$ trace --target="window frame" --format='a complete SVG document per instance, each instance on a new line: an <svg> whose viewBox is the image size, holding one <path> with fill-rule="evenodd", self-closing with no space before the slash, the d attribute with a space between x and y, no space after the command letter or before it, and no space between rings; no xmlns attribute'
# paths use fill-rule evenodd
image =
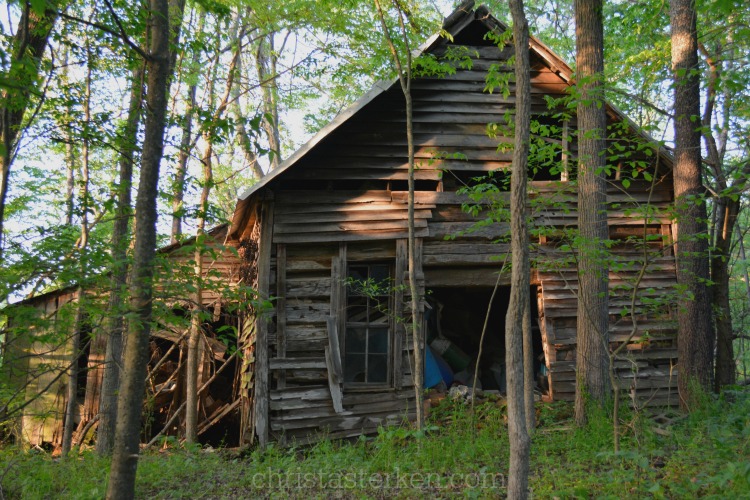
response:
<svg viewBox="0 0 750 500"><path fill-rule="evenodd" d="M345 270L346 281L343 285L344 312L341 324L342 328L339 340L341 346L342 370L342 380L344 388L348 390L359 390L364 391L389 389L393 387L394 376L393 372L394 368L393 354L395 329L395 320L393 316L395 301L394 285L395 281L395 263L391 260L367 260L365 261L351 261L346 263ZM365 352L356 354L364 354L366 363L373 354L369 352L369 328L384 328L387 346L383 355L385 359L385 381L347 381L347 370L348 353L347 339L349 328L365 328ZM388 275L387 279L388 285L387 295L377 296L378 297L387 297L386 320L383 324L376 323L369 321L371 302L376 299L366 295L366 307L365 314L368 319L364 321L349 321L349 310L354 305L349 302L352 295L350 281L353 276L352 268L367 267L368 273L368 280L371 275L372 268L377 266L384 266L387 270ZM364 372L367 378L368 367L367 363ZM376 356L382 353L375 353Z"/></svg>

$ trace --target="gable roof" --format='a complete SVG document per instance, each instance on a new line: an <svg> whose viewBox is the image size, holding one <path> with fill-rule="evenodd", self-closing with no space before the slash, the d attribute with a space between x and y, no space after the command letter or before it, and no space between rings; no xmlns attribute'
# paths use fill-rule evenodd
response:
<svg viewBox="0 0 750 500"><path fill-rule="evenodd" d="M289 169L326 137L377 97L385 92L398 83L398 76L390 80L376 82L369 91L364 94L321 129L309 140L276 168L269 172L257 183L246 190L239 196L239 200L244 200ZM443 29L455 38L471 21L478 20L485 24L489 30L495 29L502 32L508 29L506 25L492 16L484 5L472 11L474 0L467 0L443 21ZM549 48L536 38L530 36L530 45L532 50L566 81L570 81L573 73L571 68ZM444 38L437 32L414 51L414 55L418 56L429 52Z"/></svg>
<svg viewBox="0 0 750 500"><path fill-rule="evenodd" d="M238 201L229 234L234 234L242 224L242 216L237 217L244 209L252 196L291 169L326 138L357 114L366 106L398 84L398 76L389 80L376 82L372 88L343 111L277 167L268 173L258 182L238 196ZM474 0L467 0L443 21L442 29L452 37L456 37L468 26L477 20L489 30L500 34L509 30L508 26L494 17L486 6L481 5L474 10ZM536 37L529 36L529 51L535 56L567 85L572 86L574 82L572 69L562 58ZM621 111L609 103L605 103L608 113L618 120L626 123L634 131L650 142L656 142ZM445 42L445 37L437 32L412 53L415 57L429 53ZM671 165L671 157L665 147L660 147L660 152L667 161L667 165Z"/></svg>

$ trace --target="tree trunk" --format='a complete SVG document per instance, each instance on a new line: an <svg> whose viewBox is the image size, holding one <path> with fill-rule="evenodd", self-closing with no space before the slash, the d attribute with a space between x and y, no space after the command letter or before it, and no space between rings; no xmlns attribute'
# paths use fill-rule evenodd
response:
<svg viewBox="0 0 750 500"><path fill-rule="evenodd" d="M423 271L417 268L416 244L414 215L415 191L413 125L413 105L411 93L412 67L411 53L408 41L408 36L403 18L404 14L399 3L394 1L403 43L405 48L404 55L407 61L403 61L397 50L385 20L385 14L379 0L374 0L386 41L394 61L405 100L405 109L408 163L408 267L411 302L411 322L414 355L413 381L416 403L416 425L420 431L424 426L424 347L419 308L422 298L417 281L417 275Z"/></svg>
<svg viewBox="0 0 750 500"><path fill-rule="evenodd" d="M202 311L203 305L202 286L203 274L202 257L204 248L205 228L209 206L209 197L213 183L213 172L212 165L214 137L214 130L208 130L203 133L203 139L206 145L202 161L203 167L203 180L197 222L194 259L195 263L194 268L195 288L193 294L193 308L191 312L191 327L188 345L187 367L185 436L188 443L196 443L197 435L199 401L198 386L199 370L201 361ZM241 43L235 34L232 40L237 42L234 47L233 58L227 70L226 88L212 116L212 121L216 122L221 119L227 109L238 70L238 62L241 57ZM214 74L209 83L209 87L207 92L210 106L215 104L214 84L216 79ZM237 18L234 30L238 26L239 18Z"/></svg>
<svg viewBox="0 0 750 500"><path fill-rule="evenodd" d="M78 302L74 330L71 340L71 362L68 371L67 393L66 406L63 427L63 434L61 442L61 457L64 461L70 452L72 445L72 439L75 428L75 418L78 411L78 388L79 366L78 360L81 354L82 331L84 326L84 301L85 293L82 287L79 286L77 290Z"/></svg>
<svg viewBox="0 0 750 500"><path fill-rule="evenodd" d="M73 137L71 133L70 134L72 109L68 106L68 115L65 123L62 122L58 123L65 142L65 161L66 173L65 210L62 220L62 224L73 225L76 157ZM66 44L63 49L60 78L65 84L69 84L69 48Z"/></svg>
<svg viewBox="0 0 750 500"><path fill-rule="evenodd" d="M256 52L257 69L263 100L263 106L264 116L262 122L269 143L271 169L277 168L281 161L281 152L278 115L278 103L277 62L278 56L274 51L274 32L260 37Z"/></svg>
<svg viewBox="0 0 750 500"><path fill-rule="evenodd" d="M114 444L114 434L117 417L117 396L120 384L120 370L122 359L123 336L125 325L123 306L126 293L128 267L127 262L127 249L130 241L128 228L131 215L131 195L134 158L137 142L137 133L142 113L144 68L140 64L133 72L132 76L130 101L126 123L122 132L121 153L119 163L119 181L117 187L117 204L112 236L112 260L113 264L109 302L108 335L105 357L105 365L100 394L99 411L100 418L97 430L96 451L101 456L110 455Z"/></svg>
<svg viewBox="0 0 750 500"><path fill-rule="evenodd" d="M603 39L602 0L576 0L575 5L578 90L580 94L577 108L579 161L578 180L578 218L579 238L578 247L579 284L577 318L577 347L576 358L577 374L575 404L575 418L578 425L585 425L587 398L601 406L610 394L608 371L609 358L608 353L608 271L605 242L608 238L606 199L605 156L606 116L603 91Z"/></svg>
<svg viewBox="0 0 750 500"><path fill-rule="evenodd" d="M747 365L747 359L745 347L745 336L740 336L739 357L742 361L742 372L743 378L746 382L748 378ZM739 226L740 225L736 225L738 244L739 242L739 257L741 261L746 261L746 256L744 244L744 235ZM749 304L750 302L750 273L748 273L747 267L743 267L743 278L745 286L746 297ZM744 306L746 309L747 305Z"/></svg>
<svg viewBox="0 0 750 500"><path fill-rule="evenodd" d="M24 115L30 101L31 93L38 75L41 58L58 15L56 5L52 5L40 17L32 8L32 2L23 2L22 7L23 11L12 44L10 67L7 73L1 76L8 82L16 83L18 85L3 85L3 89L0 93L0 262L3 262L3 235L5 206L11 165Z"/></svg>
<svg viewBox="0 0 750 500"><path fill-rule="evenodd" d="M252 171L256 180L260 180L264 174L260 166L253 142L244 122L245 118L242 111L240 100L241 93L240 89L240 85L232 85L231 108L235 121L235 131L237 135L237 141L245 157L245 160ZM238 46L242 46L243 41L245 34L245 26L239 26L236 42ZM237 74L242 74L242 58L237 58ZM241 18L237 20L240 24L244 21Z"/></svg>
<svg viewBox="0 0 750 500"><path fill-rule="evenodd" d="M188 87L188 99L182 126L182 134L177 164L172 185L172 222L170 244L176 244L182 234L183 208L185 181L187 170L187 164L190 157L190 153L194 145L192 134L193 117L196 104L197 78L193 75L195 79ZM189 72L196 72L199 64L201 51L199 48L194 48ZM199 17L196 30L197 34L204 31L205 13L204 9L199 9Z"/></svg>
<svg viewBox="0 0 750 500"><path fill-rule="evenodd" d="M733 345L734 335L732 325L729 282L730 280L729 265L732 237L740 207L740 199L737 195L734 199L727 197L722 197L716 201L716 209L721 212L718 220L722 222L716 228L716 233L711 264L711 278L714 283L711 296L716 325L716 351L715 384L714 388L718 393L722 387L736 383L736 368Z"/></svg>
<svg viewBox="0 0 750 500"><path fill-rule="evenodd" d="M149 112L146 116L139 185L136 203L136 228L132 270L130 284L130 309L128 325L128 339L125 351L122 382L118 402L118 415L113 456L106 498L118 498L129 499L134 497L136 471L138 460L141 416L144 396L152 304L153 280L153 261L155 254L159 167L163 152L167 102L170 72L170 14L168 0L150 0L150 56L147 62L147 104ZM182 11L171 18L181 20Z"/></svg>
<svg viewBox="0 0 750 500"><path fill-rule="evenodd" d="M707 215L701 178L700 107L700 82L698 74L697 40L695 4L693 0L670 0L670 18L672 29L672 64L675 86L675 140L673 176L677 218L676 233L677 281L691 300L677 309L679 371L678 384L681 408L688 410L695 404L697 396L696 390L710 390L714 333L711 317L709 294L706 283L709 277L709 270L706 235L707 231Z"/></svg>
<svg viewBox="0 0 750 500"><path fill-rule="evenodd" d="M187 164L193 144L192 139L192 132L193 112L196 100L197 84L190 84L188 91L188 99L187 106L183 120L182 135L176 168L172 185L172 222L170 238L170 243L173 244L177 243L182 234L183 206L186 174L187 172Z"/></svg>
<svg viewBox="0 0 750 500"><path fill-rule="evenodd" d="M91 90L92 68L92 54L90 48L90 40L86 39L87 70L85 80L84 113L84 124L82 143L81 184L80 189L81 224L81 234L78 246L78 256L80 268L78 294L78 299L75 330L72 340L72 353L73 361L69 370L68 389L68 395L62 441L62 457L66 458L71 449L73 432L75 427L75 416L78 410L78 386L79 364L78 360L82 354L81 347L81 338L85 320L85 305L86 291L81 283L85 283L88 267L86 255L89 236L88 214L90 205L89 194L89 135L91 124Z"/></svg>
<svg viewBox="0 0 750 500"><path fill-rule="evenodd" d="M198 214L194 258L195 262L194 269L195 286L193 294L193 308L191 312L191 327L188 342L186 398L185 433L186 442L195 443L197 439L198 415L199 402L198 397L198 386L199 366L201 362L201 351L200 346L202 331L202 288L201 284L203 272L202 259L204 234L209 195L213 180L212 171L212 157L213 151L211 139L208 133L204 136L206 147L203 158L203 183Z"/></svg>
<svg viewBox="0 0 750 500"><path fill-rule="evenodd" d="M530 450L529 430L533 424L533 418L527 422L527 411L533 412L533 392L530 411L527 395L529 390L525 363L527 356L525 352L527 338L530 339L530 281L529 238L526 220L527 195L527 167L529 148L531 105L530 88L529 33L522 0L509 0L513 21L513 36L515 52L516 106L514 147L511 180L511 290L507 313L505 334L508 408L508 430L510 446L510 461L508 483L508 499L523 499L528 497L528 485Z"/></svg>

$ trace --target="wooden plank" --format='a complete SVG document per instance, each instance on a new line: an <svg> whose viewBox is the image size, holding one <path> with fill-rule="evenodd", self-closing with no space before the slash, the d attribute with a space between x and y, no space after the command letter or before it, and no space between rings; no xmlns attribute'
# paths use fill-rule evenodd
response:
<svg viewBox="0 0 750 500"><path fill-rule="evenodd" d="M414 145L422 147L461 147L465 149L474 148L496 148L501 144L508 144L512 142L512 137L499 136L491 137L485 133L479 134L436 134L432 132L423 134L414 134ZM364 146L376 145L399 146L406 146L407 142L405 136L397 131L389 132L376 131L372 132L349 135L345 137L347 144L356 144Z"/></svg>
<svg viewBox="0 0 750 500"><path fill-rule="evenodd" d="M402 364L402 351L405 338L405 323L403 320L406 314L404 307L404 288L406 284L405 278L408 265L408 239L400 239L396 241L396 254L394 274L395 281L394 306L394 311L395 321L393 321L393 341L392 362L393 366L392 375L393 386L399 390L402 386L403 371Z"/></svg>
<svg viewBox="0 0 750 500"><path fill-rule="evenodd" d="M289 233L296 235L308 233L340 232L353 232L377 230L399 230L407 227L407 221L403 218L399 218L391 221L385 220L380 220L377 213L372 213L370 220L332 223L320 223L314 224L304 223L280 223L275 225L275 230L274 235L288 234ZM415 219L415 227L419 228L423 228L427 227L427 221L422 219Z"/></svg>
<svg viewBox="0 0 750 500"><path fill-rule="evenodd" d="M458 154L463 158L470 161L498 161L507 162L512 161L512 154L499 152L494 148L468 149L461 147L455 147L441 146L440 148L415 146L415 155L416 161L429 161L451 155ZM379 146L357 147L344 144L335 146L336 151L340 154L350 156L356 156L370 158L406 158L406 151L404 147L386 146Z"/></svg>
<svg viewBox="0 0 750 500"><path fill-rule="evenodd" d="M342 394L343 374L339 344L339 334L337 326L337 318L329 316L327 323L328 327L328 336L329 344L325 349L325 356L329 386L331 393L331 397L334 409L336 413L343 413L344 411L342 400L343 396Z"/></svg>
<svg viewBox="0 0 750 500"><path fill-rule="evenodd" d="M500 270L499 264L490 266L455 268L425 268L425 286L429 288L440 287L470 287L474 286L493 287L497 281L497 274ZM506 286L510 284L510 273L508 272L500 279L500 285Z"/></svg>
<svg viewBox="0 0 750 500"><path fill-rule="evenodd" d="M311 323L320 323L325 324L330 312L330 303L327 301L313 301L308 299L306 300L300 300L288 301L285 309L287 317L288 324Z"/></svg>
<svg viewBox="0 0 750 500"><path fill-rule="evenodd" d="M349 179L366 180L383 180L404 181L408 180L408 172L405 170L391 170L382 169L372 170L360 168L356 168L349 165L344 172L341 169L333 168L302 169L294 173L290 178L300 179L329 180L339 180L343 178ZM438 181L442 177L441 173L434 169L419 169L413 174L416 181ZM330 165L336 167L335 162Z"/></svg>
<svg viewBox="0 0 750 500"><path fill-rule="evenodd" d="M456 255L488 255L503 256L510 250L510 245L505 243L467 242L464 240L456 241L425 241L423 249L425 258L429 256L449 254Z"/></svg>
<svg viewBox="0 0 750 500"><path fill-rule="evenodd" d="M332 368L334 377L338 384L343 383L343 373L340 348L339 343L338 320L336 316L330 317L330 315L327 322L328 330L328 335L330 354L332 365L328 368Z"/></svg>
<svg viewBox="0 0 750 500"><path fill-rule="evenodd" d="M280 234L274 235L274 241L288 243L326 243L334 241L338 242L351 241L364 241L394 239L402 238L407 236L407 231L405 227L404 229L372 230L352 232L329 232L298 234ZM416 235L421 238L429 235L428 228L418 228Z"/></svg>
<svg viewBox="0 0 750 500"><path fill-rule="evenodd" d="M369 224L373 221L402 220L406 219L406 207L389 205L389 206L398 209L384 210L377 206L368 206L369 210L347 211L340 210L338 206L331 204L329 212L307 213L299 213L282 216L277 216L278 227L285 227L292 224L314 224L314 228L322 228L326 226L320 223L336 222L344 224L348 223L365 222ZM432 212L428 209L423 209L419 210L415 210L415 218L420 219L428 219L432 217ZM346 230L343 226L341 230Z"/></svg>
<svg viewBox="0 0 750 500"><path fill-rule="evenodd" d="M276 253L276 286L277 290L276 311L277 316L276 331L276 340L277 356L280 358L286 358L286 305L287 301L286 266L287 259L286 244L277 244ZM282 390L286 384L286 373L282 370L277 377L277 387Z"/></svg>
<svg viewBox="0 0 750 500"><path fill-rule="evenodd" d="M329 204L350 203L391 202L391 196L389 192L382 190L350 191L340 191L296 190L290 190L286 191L279 191L276 195L278 204L288 205L301 204L306 205L310 203L322 203Z"/></svg>
<svg viewBox="0 0 750 500"><path fill-rule="evenodd" d="M268 319L260 314L256 321L255 370L255 379L253 403L254 407L254 421L255 432L258 438L260 447L263 448L268 444L269 426L268 412L269 396L268 331ZM273 201L264 201L261 205L261 230L259 246L258 267L258 292L260 297L268 298L270 282L273 224Z"/></svg>
<svg viewBox="0 0 750 500"><path fill-rule="evenodd" d="M335 373L335 368L332 353L330 347L326 346L325 351L325 357L327 369L327 375L333 408L335 412L339 414L344 413L344 410L342 402L342 394L341 387Z"/></svg>
<svg viewBox="0 0 750 500"><path fill-rule="evenodd" d="M505 98L501 92L497 93L493 93L478 91L467 91L457 92L449 90L442 90L433 88L428 91L416 89L412 91L412 95L414 102L456 102L482 104L493 103L505 104L516 101L512 96ZM533 95L531 99L532 104L546 107L547 103L543 96L537 95Z"/></svg>
<svg viewBox="0 0 750 500"><path fill-rule="evenodd" d="M509 227L508 223L494 223L490 225L482 225L475 222L431 222L429 225L429 238L442 239L449 237L465 236L477 238L493 239L509 235Z"/></svg>
<svg viewBox="0 0 750 500"><path fill-rule="evenodd" d="M239 398L232 403L227 405L222 409L217 410L219 413L212 416L201 424L197 432L197 435L201 435L231 412L233 410L243 401Z"/></svg>
<svg viewBox="0 0 750 500"><path fill-rule="evenodd" d="M506 60L513 55L514 51L513 47L509 45L502 48L495 45L489 46L479 46L465 45L461 44L458 48L451 48L450 53L459 56L464 54L474 59L480 58L494 60ZM439 48L434 51L434 53L438 58L443 57L449 52L447 48ZM420 79L415 79L415 81L420 81Z"/></svg>
<svg viewBox="0 0 750 500"><path fill-rule="evenodd" d="M316 387L294 388L287 388L283 390L276 390L272 391L270 397L271 401L284 401L294 399L298 399L304 401L309 401L330 400L330 393L328 388L322 385Z"/></svg>
<svg viewBox="0 0 750 500"><path fill-rule="evenodd" d="M460 205L464 203L472 203L471 198L467 195L454 192L415 191L414 197L415 199L415 205L422 205L426 204L431 205ZM406 205L408 202L408 192L404 191L392 191L391 196L393 201ZM418 209L419 207L414 207Z"/></svg>
<svg viewBox="0 0 750 500"><path fill-rule="evenodd" d="M280 419L276 420L271 424L274 431L290 431L298 429L307 429L311 432L317 432L322 429L326 429L332 432L343 430L358 430L360 434L364 426L390 425L402 422L405 416L405 412L400 408L396 409L390 410L364 412L360 415L337 415L329 417L307 418L296 420L285 421Z"/></svg>
<svg viewBox="0 0 750 500"><path fill-rule="evenodd" d="M488 266L494 264L500 266L504 259L504 255L486 254L477 254L473 255L461 254L443 254L441 255L425 255L424 260L424 265L433 267L442 266L471 266L484 264Z"/></svg>
<svg viewBox="0 0 750 500"><path fill-rule="evenodd" d="M331 290L331 277L313 277L309 278L305 277L303 278L293 278L287 279L286 286L287 291L286 296L291 299L300 298L322 298L329 297Z"/></svg>
<svg viewBox="0 0 750 500"><path fill-rule="evenodd" d="M296 358L278 358L270 359L269 366L271 370L298 369L326 369L326 364L325 359L300 357Z"/></svg>
<svg viewBox="0 0 750 500"><path fill-rule="evenodd" d="M346 258L348 262L374 260L392 260L396 258L396 249L395 244L391 241L375 241L371 242L354 244L348 246L346 252Z"/></svg>
<svg viewBox="0 0 750 500"><path fill-rule="evenodd" d="M342 241L339 245L337 254L332 257L331 264L331 271L332 291L330 301L330 316L337 318L336 329L339 335L343 335L346 327L346 281L347 275L348 245ZM339 344L341 344L341 338L339 338ZM329 322L327 317L326 322Z"/></svg>
<svg viewBox="0 0 750 500"><path fill-rule="evenodd" d="M341 201L336 203L325 203L291 204L283 207L283 219L290 215L296 215L312 213L323 213L338 212L352 214L361 211L369 212L374 211L384 212L389 211L402 211L406 209L403 203L393 203L389 197L389 201L375 201L359 203L349 203ZM421 208L434 208L434 204L432 207L418 207ZM281 214L276 215L281 217Z"/></svg>
<svg viewBox="0 0 750 500"><path fill-rule="evenodd" d="M317 260L312 258L306 259L296 258L292 259L288 257L287 262L287 272L312 271L323 271L328 272L330 269L330 262L324 258Z"/></svg>
<svg viewBox="0 0 750 500"><path fill-rule="evenodd" d="M270 405L271 411L286 411L305 410L306 411L313 408L331 408L331 403L330 398L317 400L307 400L290 398L282 400L271 400ZM326 389L329 395L330 397L330 392ZM300 413L305 413L304 411Z"/></svg>

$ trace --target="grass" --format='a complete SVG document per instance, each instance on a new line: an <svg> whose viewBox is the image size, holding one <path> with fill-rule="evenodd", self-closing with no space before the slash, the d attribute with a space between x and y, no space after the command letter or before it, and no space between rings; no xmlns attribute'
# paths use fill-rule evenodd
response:
<svg viewBox="0 0 750 500"><path fill-rule="evenodd" d="M146 453L138 463L137 492L139 498L223 498L279 496L297 498L363 497L378 498L450 497L493 498L502 495L508 459L504 406L498 402L479 404L475 421L468 416L466 406L448 401L433 410L428 428L423 436L408 428L385 428L376 436L349 442L322 441L315 446L283 449L276 447L239 456L230 450L180 449ZM587 427L579 429L572 423L572 406L562 403L538 405L539 426L532 441L531 487L536 498L619 498L623 497L680 498L710 497L721 498L750 498L750 391L735 391L718 398L708 398L702 406L686 417L670 414L676 421L665 430L660 430L648 415L629 413L623 418L622 452L612 453L612 427L605 412L593 415ZM100 498L104 495L109 463L86 450L77 458L61 461L43 453L7 447L0 450L0 483L5 498Z"/></svg>

